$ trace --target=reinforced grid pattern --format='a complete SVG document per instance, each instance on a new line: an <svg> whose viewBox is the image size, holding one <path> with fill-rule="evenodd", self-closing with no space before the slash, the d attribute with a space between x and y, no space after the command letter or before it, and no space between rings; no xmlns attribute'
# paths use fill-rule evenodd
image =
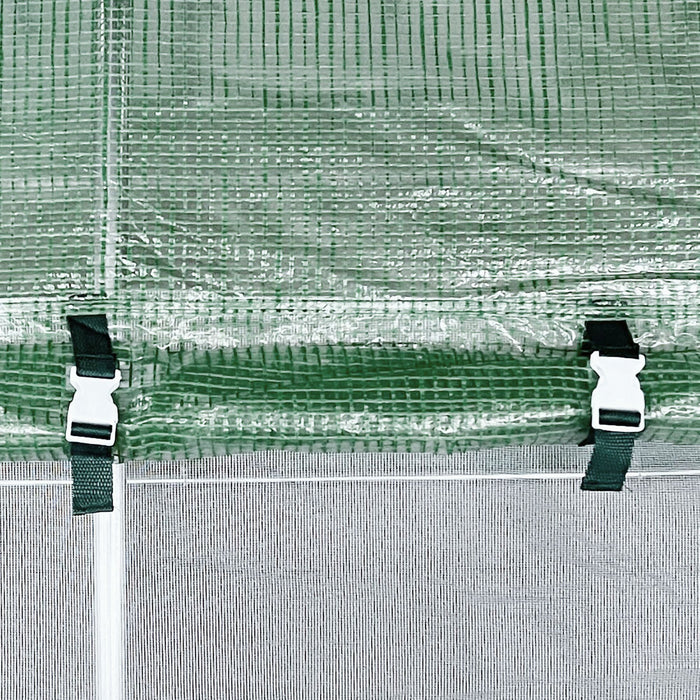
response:
<svg viewBox="0 0 700 700"><path fill-rule="evenodd" d="M661 279L682 289L697 281L698 260L690 248L697 235L697 111L694 91L698 78L697 6L665 0L636 8L627 2L556 3L498 2L491 4L437 0L195 3L136 0L129 44L121 214L124 228L122 286L150 297L155 289L240 295L253 305L309 298L351 301L400 299L466 301L468 309L491 309L497 292L504 292L515 314L563 313L556 294L533 303L532 294L556 286L574 295L563 314L581 313L579 294L595 279L627 281L629 297L642 301ZM688 299L661 300L654 296L654 314L667 319L683 317Z"/></svg>
<svg viewBox="0 0 700 700"><path fill-rule="evenodd" d="M651 407L650 438L696 443L700 434L700 300L698 227L700 12L690 0L497 0L313 0L106 0L76 4L65 0L17 0L2 4L0 67L0 329L1 445L8 458L60 455L59 404L48 404L44 385L64 399L62 363L68 358L65 312L105 311L129 372L122 402L122 452L129 457L203 455L266 447L329 449L462 449L470 445L577 440L584 434L590 379L575 354L586 317L626 317L649 356L646 388Z"/></svg>
<svg viewBox="0 0 700 700"><path fill-rule="evenodd" d="M269 448L298 448L332 451L451 451L513 443L577 444L589 433L591 380L586 360L572 352L544 352L526 357L471 352L435 347L264 347L240 349L155 352L144 345L122 369L129 383L116 394L120 405L119 453L135 459L181 459ZM70 346L49 343L46 347L0 349L0 403L11 408L3 418L4 433L0 433L4 452L14 459L64 456L65 408L72 397L64 373L71 356ZM698 444L697 400L700 359L695 354L658 352L643 375L643 387L647 394L647 427L644 440ZM45 377L41 396L27 402L28 378Z"/></svg>
<svg viewBox="0 0 700 700"><path fill-rule="evenodd" d="M462 698L566 699L683 700L698 695L698 524L697 477L636 478L622 494L582 494L575 479L544 481L444 481L219 483L227 464L158 466L164 483L143 482L127 485L127 696L142 698L177 698L186 687L191 698L211 697L375 699ZM371 471L402 472L389 456L372 459ZM505 464L493 455L490 463L516 471L528 466L512 453ZM191 484L191 475L212 477L215 483ZM272 476L273 460L261 471ZM352 471L368 467L361 458Z"/></svg>
<svg viewBox="0 0 700 700"><path fill-rule="evenodd" d="M10 300L17 298L36 302L45 296L65 303L70 292L91 293L98 291L103 200L101 163L102 149L104 62L100 60L100 3L39 0L3 2L0 10L0 294L2 298L2 337L12 343L11 329L17 315ZM35 311L30 303L25 312Z"/></svg>

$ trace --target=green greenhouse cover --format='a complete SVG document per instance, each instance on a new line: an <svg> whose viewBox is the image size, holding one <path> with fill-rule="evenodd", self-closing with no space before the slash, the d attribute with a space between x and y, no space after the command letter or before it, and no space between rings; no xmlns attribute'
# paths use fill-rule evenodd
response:
<svg viewBox="0 0 700 700"><path fill-rule="evenodd" d="M648 360L640 378L647 400L647 427L640 440L700 443L700 116L700 10L693 0L255 0L18 0L0 4L0 452L5 460L62 458L72 356L66 314L106 313L124 379L116 398L121 412L117 452L128 459L201 457L256 449L430 451L525 443L579 443L588 432L594 376L580 350L585 319L625 318Z"/></svg>

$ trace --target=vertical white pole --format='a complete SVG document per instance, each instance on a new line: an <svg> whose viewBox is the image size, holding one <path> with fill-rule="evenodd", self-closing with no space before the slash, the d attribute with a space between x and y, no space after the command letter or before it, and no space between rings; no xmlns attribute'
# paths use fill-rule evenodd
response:
<svg viewBox="0 0 700 700"><path fill-rule="evenodd" d="M96 684L98 700L123 700L124 628L124 589L125 567L124 544L124 469L122 464L115 463L113 469L114 480L113 491L114 510L110 513L98 513L92 516L94 520L94 585Z"/></svg>

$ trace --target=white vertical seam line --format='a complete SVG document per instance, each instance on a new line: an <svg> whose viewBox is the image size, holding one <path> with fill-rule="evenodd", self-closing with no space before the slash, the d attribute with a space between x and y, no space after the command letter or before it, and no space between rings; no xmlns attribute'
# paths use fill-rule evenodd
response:
<svg viewBox="0 0 700 700"><path fill-rule="evenodd" d="M125 569L124 536L124 465L115 463L113 467L113 512L92 514L94 542L94 611L96 686L98 700L123 700L124 630L124 587Z"/></svg>
<svg viewBox="0 0 700 700"><path fill-rule="evenodd" d="M116 255L118 200L119 194L117 176L117 108L115 101L119 92L115 96L116 81L121 79L118 74L115 78L112 71L113 57L113 18L111 13L105 6L107 0L103 0L102 8L105 31L104 73L107 84L106 151L105 173L107 190L107 202L105 228L104 281L105 294L109 297L114 294L116 281ZM117 64L121 67L121 53ZM120 81L118 89L122 90Z"/></svg>
<svg viewBox="0 0 700 700"><path fill-rule="evenodd" d="M105 227L105 236L108 219L107 207L104 200L105 196L106 178L106 156L109 146L107 138L107 127L103 124L104 114L104 86L108 84L107 51L107 33L105 0L102 0L99 5L98 46L98 83L101 87L99 116L101 128L97 140L96 166L98 170L97 184L98 188L96 206L99 212L95 222L94 267L94 293L99 295L103 286L102 273L102 260L103 226Z"/></svg>

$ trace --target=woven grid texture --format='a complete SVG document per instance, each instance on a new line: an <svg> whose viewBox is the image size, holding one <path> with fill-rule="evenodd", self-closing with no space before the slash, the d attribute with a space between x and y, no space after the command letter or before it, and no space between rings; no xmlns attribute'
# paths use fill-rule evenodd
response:
<svg viewBox="0 0 700 700"><path fill-rule="evenodd" d="M63 366L69 359L64 313L107 312L121 360L128 364L120 449L128 458L197 456L271 447L327 449L456 449L485 444L574 441L585 435L591 378L576 353L586 317L625 317L649 358L644 379L651 409L648 438L694 443L700 435L700 398L699 165L700 11L691 0L499 0L490 3L461 0L109 0L75 3L64 0L13 0L0 8L0 304L1 448L6 458L58 457L62 454Z"/></svg>

